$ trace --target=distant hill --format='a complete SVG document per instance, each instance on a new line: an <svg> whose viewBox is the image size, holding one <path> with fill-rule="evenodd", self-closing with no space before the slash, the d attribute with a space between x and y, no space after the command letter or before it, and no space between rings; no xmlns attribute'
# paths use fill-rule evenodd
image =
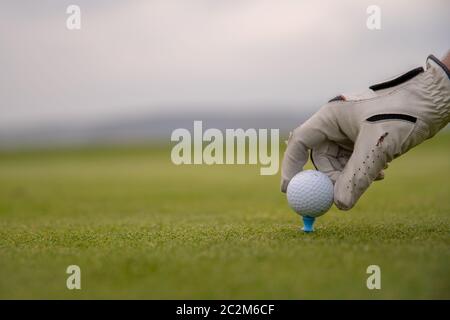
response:
<svg viewBox="0 0 450 320"><path fill-rule="evenodd" d="M54 146L77 146L97 144L123 144L145 142L156 143L169 142L172 131L178 128L186 128L191 131L193 127L193 120L203 120L204 130L208 128L216 128L221 130L240 128L244 129L253 128L279 128L282 137L305 120L308 116L297 114L272 114L262 113L253 115L240 115L242 116L192 114L184 116L149 116L131 117L88 124L53 124L36 126L25 129L0 129L0 149L46 148Z"/></svg>

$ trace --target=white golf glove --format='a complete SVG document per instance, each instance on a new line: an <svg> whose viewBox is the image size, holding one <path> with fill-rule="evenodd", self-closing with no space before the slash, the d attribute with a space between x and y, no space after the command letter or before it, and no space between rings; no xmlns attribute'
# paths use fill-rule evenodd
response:
<svg viewBox="0 0 450 320"><path fill-rule="evenodd" d="M329 176L334 183L334 201L337 207L343 210L351 209L373 181L384 177L383 170L391 160L403 154L413 147L432 137L450 121L450 70L435 57L431 55L426 60L426 68L417 68L391 80L372 86L364 93L357 95L341 95L331 100L308 120L293 131L289 139L282 165L281 191L285 193L290 179L304 168L311 150L311 158L316 168Z"/></svg>

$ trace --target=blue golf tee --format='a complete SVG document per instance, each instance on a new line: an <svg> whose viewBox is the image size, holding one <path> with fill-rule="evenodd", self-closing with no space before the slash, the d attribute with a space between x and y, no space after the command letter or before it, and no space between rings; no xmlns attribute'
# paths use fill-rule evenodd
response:
<svg viewBox="0 0 450 320"><path fill-rule="evenodd" d="M303 219L304 227L301 229L305 232L309 233L314 231L313 224L314 226L315 219L314 217L304 216L303 215Z"/></svg>

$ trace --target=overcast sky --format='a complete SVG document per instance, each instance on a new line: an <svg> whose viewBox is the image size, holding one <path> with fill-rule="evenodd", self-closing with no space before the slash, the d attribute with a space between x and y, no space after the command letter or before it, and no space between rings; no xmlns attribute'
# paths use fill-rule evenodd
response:
<svg viewBox="0 0 450 320"><path fill-rule="evenodd" d="M441 57L450 47L450 0L344 1L258 0L165 0L119 1L107 0L35 1L11 0L0 2L0 124L3 128L26 126L49 122L61 123L107 119L127 115L131 116L197 112L237 114L241 112L310 111L340 92L358 91L371 84L423 64L429 52ZM81 30L70 31L66 27L66 7L75 3L81 7ZM381 7L381 30L371 31L366 28L367 8L371 3Z"/></svg>

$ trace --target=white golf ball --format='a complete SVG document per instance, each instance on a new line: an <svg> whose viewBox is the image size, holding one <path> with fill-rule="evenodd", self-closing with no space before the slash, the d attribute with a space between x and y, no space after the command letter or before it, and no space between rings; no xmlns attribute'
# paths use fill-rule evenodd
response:
<svg viewBox="0 0 450 320"><path fill-rule="evenodd" d="M314 217L320 216L327 212L333 204L334 194L334 189L332 181L326 175L319 171L313 170L307 170L299 173L292 178L287 188L287 199L290 206L294 211L303 216Z"/></svg>

